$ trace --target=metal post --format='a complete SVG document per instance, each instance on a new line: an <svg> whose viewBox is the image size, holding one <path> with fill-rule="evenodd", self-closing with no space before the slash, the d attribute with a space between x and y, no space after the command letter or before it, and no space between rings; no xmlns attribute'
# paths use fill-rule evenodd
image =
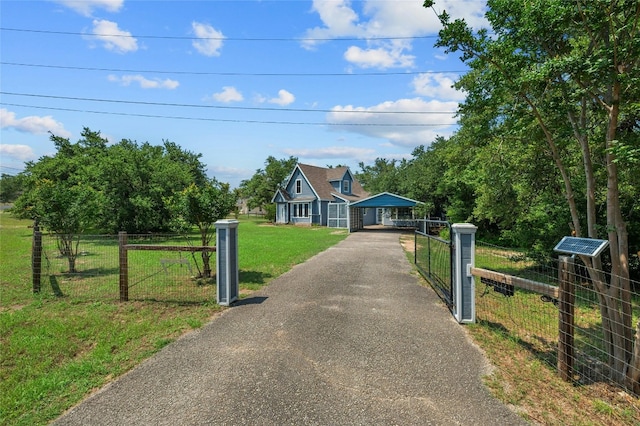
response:
<svg viewBox="0 0 640 426"><path fill-rule="evenodd" d="M128 301L128 261L126 245L127 245L127 233L123 231L118 233L119 243L119 285L120 301Z"/></svg>

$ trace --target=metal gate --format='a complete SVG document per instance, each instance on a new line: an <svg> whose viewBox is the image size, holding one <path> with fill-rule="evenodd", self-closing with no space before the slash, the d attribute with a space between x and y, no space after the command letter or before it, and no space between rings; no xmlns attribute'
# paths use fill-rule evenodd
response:
<svg viewBox="0 0 640 426"><path fill-rule="evenodd" d="M453 270L453 246L451 238L451 225L448 221L432 220L423 220L424 226L419 227L420 230L416 230L414 234L414 262L420 272L429 282L434 289L442 299L451 309L454 305L453 294L453 281L454 277Z"/></svg>
<svg viewBox="0 0 640 426"><path fill-rule="evenodd" d="M331 228L348 228L348 205L345 203L329 203L328 205L327 226Z"/></svg>

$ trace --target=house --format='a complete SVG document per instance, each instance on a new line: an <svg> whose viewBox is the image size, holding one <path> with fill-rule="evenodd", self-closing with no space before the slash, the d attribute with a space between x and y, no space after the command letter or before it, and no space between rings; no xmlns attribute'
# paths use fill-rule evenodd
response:
<svg viewBox="0 0 640 426"><path fill-rule="evenodd" d="M278 189L272 200L276 205L276 223L286 223L316 225L333 227L348 228L347 216L349 203L365 199L369 195L355 178L348 167L325 168L303 164L297 164L284 186Z"/></svg>
<svg viewBox="0 0 640 426"><path fill-rule="evenodd" d="M334 228L344 228L354 231L369 225L381 224L396 226L403 220L413 217L413 208L420 202L393 194L385 193L372 196L364 190L348 167L325 168L303 164L297 164L283 187L279 188L272 199L276 206L276 223L285 223L326 226Z"/></svg>
<svg viewBox="0 0 640 426"><path fill-rule="evenodd" d="M248 204L248 198L242 198L236 201L236 206L237 210L239 214L251 216L251 215L256 216L265 216L266 212L260 207L256 207L252 209L249 209Z"/></svg>

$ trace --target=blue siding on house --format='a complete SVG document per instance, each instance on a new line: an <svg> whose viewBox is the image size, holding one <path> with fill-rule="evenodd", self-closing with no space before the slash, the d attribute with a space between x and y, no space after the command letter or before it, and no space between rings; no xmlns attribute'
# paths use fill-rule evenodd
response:
<svg viewBox="0 0 640 426"><path fill-rule="evenodd" d="M334 169L324 168L308 165L298 164L292 172L286 183L286 187L279 189L272 200L276 205L276 222L281 223L316 224L328 226L329 203L348 203L368 196L347 167L342 167ZM349 183L345 189L345 182Z"/></svg>
<svg viewBox="0 0 640 426"><path fill-rule="evenodd" d="M286 202L286 201L283 196L279 191L275 196L273 200L273 201L277 203L281 203Z"/></svg>
<svg viewBox="0 0 640 426"><path fill-rule="evenodd" d="M311 199L315 199L316 197L311 187L308 182L300 171L296 170L289 183L289 185L286 189L290 195L293 201L298 198ZM301 192L299 193L295 192L298 179L301 183Z"/></svg>

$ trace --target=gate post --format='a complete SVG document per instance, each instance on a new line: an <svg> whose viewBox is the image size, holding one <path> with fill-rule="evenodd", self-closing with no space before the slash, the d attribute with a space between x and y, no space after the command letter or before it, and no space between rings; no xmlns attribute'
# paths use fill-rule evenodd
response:
<svg viewBox="0 0 640 426"><path fill-rule="evenodd" d="M477 227L471 224L465 223L451 225L451 240L454 248L453 253L453 293L452 297L453 303L453 315L459 323L475 323L475 285L474 278L471 274L471 269L474 265L475 261L475 235Z"/></svg>
<svg viewBox="0 0 640 426"><path fill-rule="evenodd" d="M559 286L559 335L558 344L557 367L561 378L566 381L571 381L573 377L574 351L574 316L575 296L574 275L575 273L574 258L567 256L559 256L558 278Z"/></svg>
<svg viewBox="0 0 640 426"><path fill-rule="evenodd" d="M239 222L236 220L220 220L215 223L216 233L216 256L217 304L224 306L228 306L238 299L239 270L238 265L238 253L237 244L238 226Z"/></svg>

